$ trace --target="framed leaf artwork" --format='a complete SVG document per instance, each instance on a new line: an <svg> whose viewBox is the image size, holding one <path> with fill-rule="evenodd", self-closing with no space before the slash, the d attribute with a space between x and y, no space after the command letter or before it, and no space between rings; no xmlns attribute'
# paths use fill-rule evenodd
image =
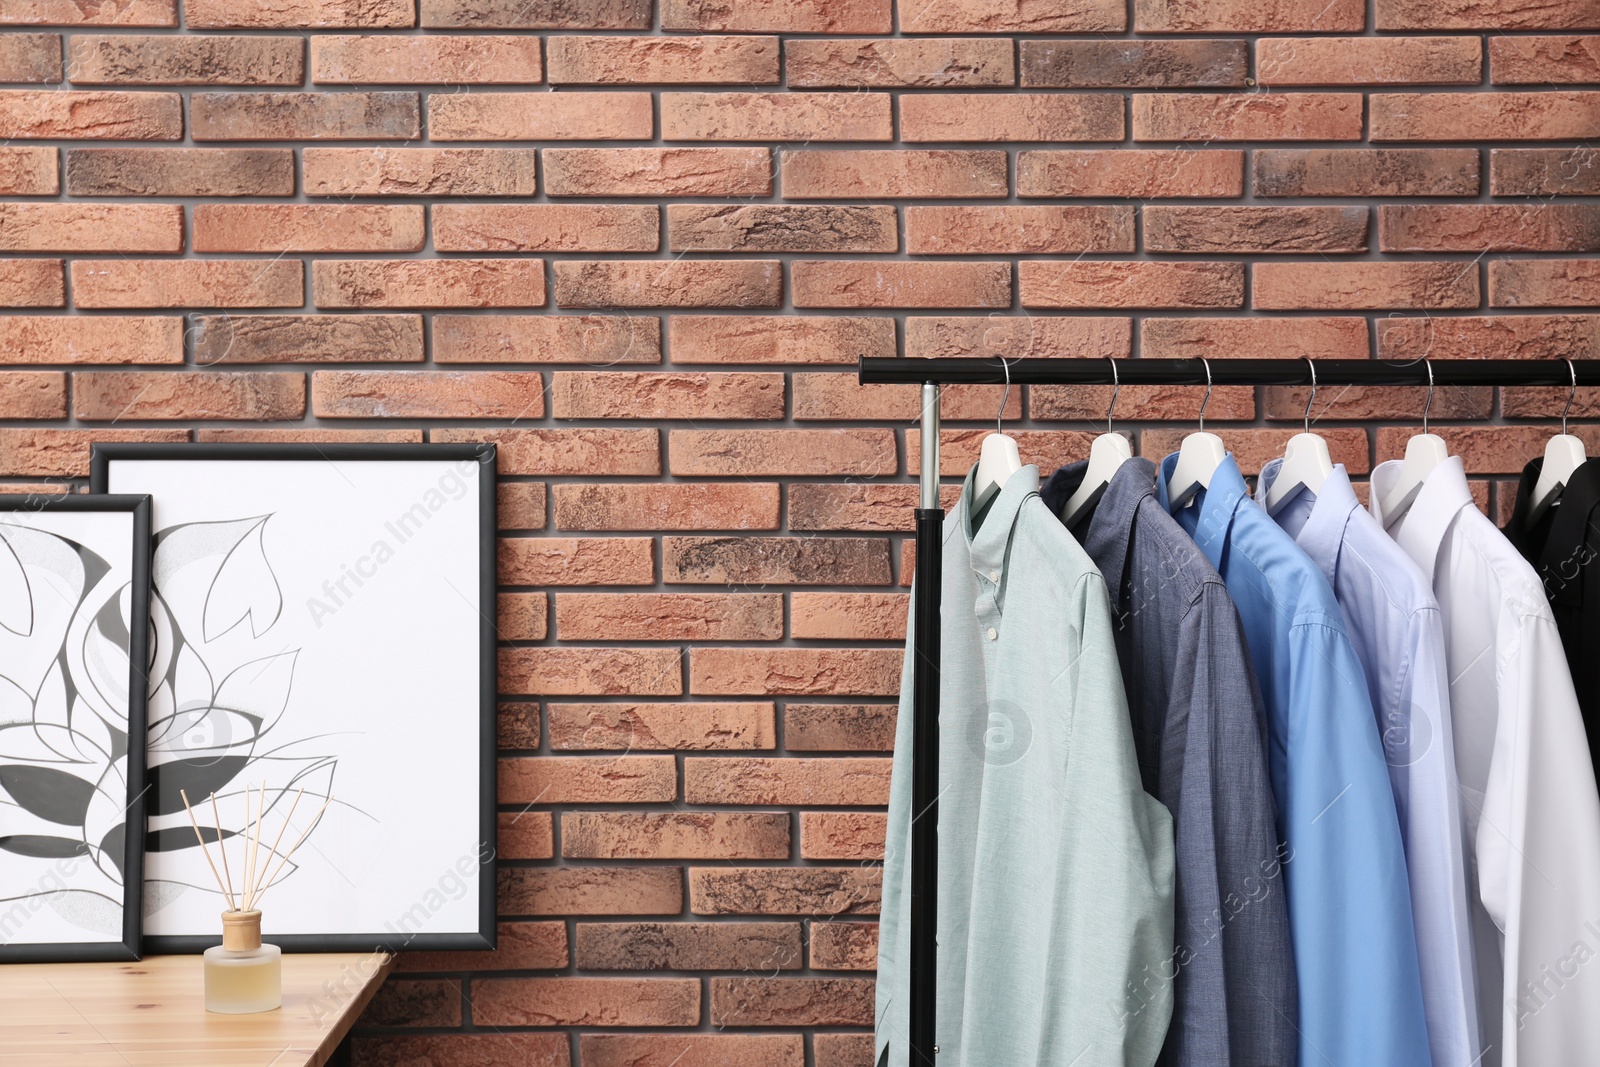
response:
<svg viewBox="0 0 1600 1067"><path fill-rule="evenodd" d="M0 962L138 960L144 835L146 677L149 631L150 502L146 496L0 496Z"/></svg>
<svg viewBox="0 0 1600 1067"><path fill-rule="evenodd" d="M195 951L218 941L229 881L240 883L246 840L259 838L253 869L265 864L263 938L291 951L493 948L495 925L495 453L492 445L102 445L94 446L91 481L94 492L150 494L152 504L148 766L144 944L152 952ZM209 869L213 861L225 876L221 890Z"/></svg>

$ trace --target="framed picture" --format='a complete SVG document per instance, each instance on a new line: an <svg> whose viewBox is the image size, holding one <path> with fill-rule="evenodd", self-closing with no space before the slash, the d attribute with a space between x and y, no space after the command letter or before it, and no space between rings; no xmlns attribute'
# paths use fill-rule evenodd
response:
<svg viewBox="0 0 1600 1067"><path fill-rule="evenodd" d="M94 492L150 494L153 531L144 943L151 952L194 951L218 942L227 899L210 868L214 862L228 884L240 882L246 838L258 838L264 937L290 951L493 948L495 928L495 494L493 445L95 445L90 469ZM185 796L212 855L200 847Z"/></svg>
<svg viewBox="0 0 1600 1067"><path fill-rule="evenodd" d="M146 681L150 579L151 511L148 496L20 496L0 495L0 963L139 959L144 837Z"/></svg>

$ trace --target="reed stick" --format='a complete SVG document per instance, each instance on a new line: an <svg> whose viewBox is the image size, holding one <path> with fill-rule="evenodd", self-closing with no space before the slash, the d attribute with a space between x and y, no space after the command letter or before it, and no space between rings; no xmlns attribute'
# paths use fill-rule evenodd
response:
<svg viewBox="0 0 1600 1067"><path fill-rule="evenodd" d="M270 885L287 862L317 823L332 801L331 792L317 813L302 832L288 852L281 857L277 865L267 879L267 884Z"/></svg>
<svg viewBox="0 0 1600 1067"><path fill-rule="evenodd" d="M214 815L214 821L218 836L219 849L223 863L223 869L226 880L226 894L231 910L239 910L236 903L231 883L231 876L223 843L221 823L215 792L210 797Z"/></svg>
<svg viewBox="0 0 1600 1067"><path fill-rule="evenodd" d="M266 780L262 780L257 803L257 818L252 827L250 843L251 881L246 906L246 910L251 910L257 897L257 877L259 873L259 845L261 827L264 817Z"/></svg>
<svg viewBox="0 0 1600 1067"><path fill-rule="evenodd" d="M291 804L291 808L269 850L267 865L271 866L271 856L278 853L278 848L297 808L298 802L304 792L304 786L302 786ZM260 896L271 883L264 880L258 886L256 898Z"/></svg>
<svg viewBox="0 0 1600 1067"><path fill-rule="evenodd" d="M184 803L203 853L212 871L220 890L227 892L222 878L211 858L184 790L180 788L180 796ZM220 826L218 829L220 849Z"/></svg>

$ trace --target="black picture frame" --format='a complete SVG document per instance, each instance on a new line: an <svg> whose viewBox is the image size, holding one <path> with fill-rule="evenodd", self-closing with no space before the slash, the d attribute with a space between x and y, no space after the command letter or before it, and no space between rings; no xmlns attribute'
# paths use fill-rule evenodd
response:
<svg viewBox="0 0 1600 1067"><path fill-rule="evenodd" d="M126 631L128 660L126 782L122 872L123 892L120 939L96 942L6 943L0 939L0 963L134 961L141 959L146 773L144 738L146 731L146 704L149 628L130 625ZM129 513L132 533L128 564L131 619L148 619L151 582L151 501L147 495L0 494L0 517L21 512L60 514ZM4 936L3 923L12 906L0 901L0 937ZM0 863L7 853L0 850Z"/></svg>
<svg viewBox="0 0 1600 1067"><path fill-rule="evenodd" d="M420 951L491 950L496 946L497 832L497 769L496 738L498 693L496 639L496 450L493 444L286 443L282 444L236 443L170 444L96 443L92 448L90 486L92 495L108 493L114 465L121 461L167 461L203 463L207 461L314 462L340 465L370 462L467 461L475 465L477 494L477 664L478 676L477 929L469 932L414 932L390 929L342 933L264 934L264 940L291 952ZM144 950L154 953L193 953L220 942L220 922L217 935L144 935ZM154 499L153 522L160 523L160 497ZM160 542L161 530L152 535L152 550Z"/></svg>

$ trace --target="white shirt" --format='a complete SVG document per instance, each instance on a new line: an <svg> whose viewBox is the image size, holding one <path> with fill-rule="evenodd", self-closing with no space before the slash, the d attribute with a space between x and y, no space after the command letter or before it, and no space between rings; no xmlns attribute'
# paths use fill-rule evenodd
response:
<svg viewBox="0 0 1600 1067"><path fill-rule="evenodd" d="M1594 1062L1600 1046L1600 805L1580 711L1554 619L1534 569L1473 504L1460 457L1452 457L1429 475L1410 509L1386 528L1429 578L1443 614L1456 764L1474 869L1473 918L1486 1067L1563 1067ZM1391 460L1373 470L1371 499L1374 516L1384 524L1381 502L1397 478L1401 464Z"/></svg>

